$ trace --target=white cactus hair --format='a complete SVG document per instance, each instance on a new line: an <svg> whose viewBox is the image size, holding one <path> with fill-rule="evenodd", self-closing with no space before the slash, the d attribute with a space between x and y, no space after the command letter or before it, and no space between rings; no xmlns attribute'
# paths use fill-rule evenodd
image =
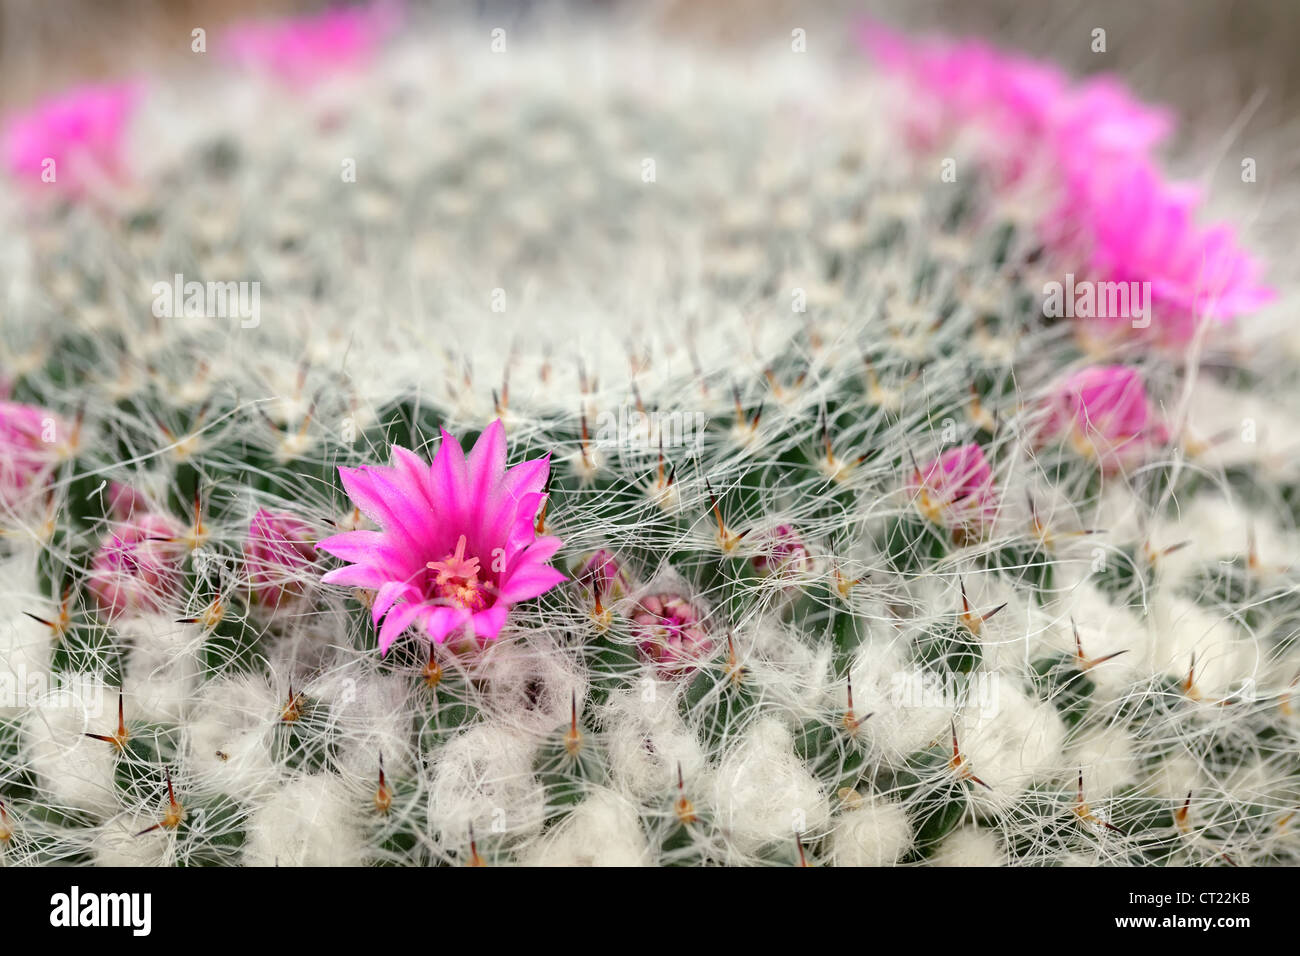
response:
<svg viewBox="0 0 1300 956"><path fill-rule="evenodd" d="M1065 324L1044 322L1039 297L1044 274L1022 203L972 184L957 191L901 153L883 114L883 86L856 54L794 58L766 48L705 50L638 25L529 24L495 57L478 29L415 19L370 70L299 96L220 66L182 67L155 80L137 128L135 185L92 206L29 208L27 196L3 194L0 366L22 399L79 422L78 443L41 500L0 513L0 674L15 691L0 703L0 856L7 864L494 865L1294 864L1300 861L1300 651L1295 647L1300 466L1293 439L1300 340L1285 328L1296 277L1260 237L1281 302L1181 354L1127 349L1175 436L1145 464L1105 476L1080 455L1054 457L1031 440L1046 395L1088 359ZM553 455L545 525L565 542L554 563L568 571L598 548L617 556L631 587L595 611L590 591L571 581L514 608L499 641L471 654L406 636L382 657L361 594L319 583L329 558L284 573L292 595L274 610L248 601L243 538L257 508L294 513L320 538L358 522L337 478L338 465L387 464L391 442L431 456L441 427L463 438L503 419L513 461ZM190 528L186 584L151 613L105 623L84 588L114 481ZM975 439L990 459L1002 503L987 535L934 549L906 482L916 463ZM693 674L668 677L640 655L627 617L646 593L683 593L700 613L712 647ZM148 290L174 276L261 282L260 320L150 316ZM761 574L756 564L778 528L793 528L808 557ZM113 735L120 687L129 736L121 745L85 735ZM202 121L179 104L202 87ZM172 790L185 820L162 827ZM340 181L341 160L356 160L356 182ZM950 682L919 680L942 663Z"/></svg>

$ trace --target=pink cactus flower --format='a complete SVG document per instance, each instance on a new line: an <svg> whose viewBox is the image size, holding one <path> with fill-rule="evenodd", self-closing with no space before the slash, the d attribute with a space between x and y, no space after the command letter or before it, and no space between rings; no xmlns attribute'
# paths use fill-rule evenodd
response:
<svg viewBox="0 0 1300 956"><path fill-rule="evenodd" d="M792 526L788 524L780 524L760 537L760 543L762 550L751 559L753 565L760 573L771 574L787 574L807 570L811 564L811 558L805 543Z"/></svg>
<svg viewBox="0 0 1300 956"><path fill-rule="evenodd" d="M869 21L858 28L862 48L887 72L905 81L922 103L907 102L909 114L920 110L942 118L937 132L950 135L956 128L975 132L991 158L1039 157L1050 170L1060 163L1085 170L1109 159L1143 155L1167 135L1173 124L1166 110L1150 107L1133 98L1122 84L1110 77L1097 77L1075 86L1057 66L998 49L975 39L927 36L914 39Z"/></svg>
<svg viewBox="0 0 1300 956"><path fill-rule="evenodd" d="M1074 88L1062 89L1060 98L1052 104L1050 124L1054 150L1061 159L1077 167L1095 166L1101 162L1128 161L1145 157L1168 137L1174 127L1173 115L1166 109L1146 104L1136 99L1123 83L1113 77L1104 75L1091 78Z"/></svg>
<svg viewBox="0 0 1300 956"><path fill-rule="evenodd" d="M35 490L44 486L73 437L68 425L57 415L40 407L14 402L0 402L0 507L13 508Z"/></svg>
<svg viewBox="0 0 1300 956"><path fill-rule="evenodd" d="M126 172L125 149L126 128L140 100L140 87L132 82L111 84L80 86L37 104L27 111L10 116L5 123L3 142L4 163L14 177L35 185L55 184L80 193L90 182L121 180Z"/></svg>
<svg viewBox="0 0 1300 956"><path fill-rule="evenodd" d="M305 87L343 71L361 69L370 64L384 41L398 28L402 14L400 3L380 1L370 5L336 8L319 14L264 21L251 21L231 26L224 39L225 52L236 62L266 71L285 83L297 87Z"/></svg>
<svg viewBox="0 0 1300 956"><path fill-rule="evenodd" d="M549 456L524 462L507 471L505 430L498 419L482 433L467 458L456 438L444 430L440 447L431 465L409 450L392 446L392 467L339 468L340 477L352 500L381 530L358 530L335 535L318 543L318 548L350 563L323 576L325 582L376 590L372 611L382 654L411 625L417 625L431 641L441 643L454 634L471 633L483 642L497 637L513 604L538 596L565 579L563 574L546 563L560 546L558 537L537 537L535 522L549 470Z"/></svg>
<svg viewBox="0 0 1300 956"><path fill-rule="evenodd" d="M905 82L917 98L909 101L902 120L912 146L931 150L958 129L973 132L983 144L987 159L999 158L1001 179L1008 182L1018 179L1026 163L1043 150L1044 138L1068 84L1066 75L1054 67L1027 58L1008 55L974 39L950 40L936 36L914 39L874 23L862 24L858 35L864 48L882 68Z"/></svg>
<svg viewBox="0 0 1300 956"><path fill-rule="evenodd" d="M1202 317L1221 322L1257 309L1274 299L1274 291L1260 283L1261 268L1237 245L1233 229L1225 224L1202 229L1194 222L1199 195L1193 188L1165 182L1149 164L1134 163L1103 176L1099 171L1074 176L1073 217L1084 226L1085 242L1090 243L1090 271L1118 282L1150 282L1151 307L1160 315L1152 329L1159 338L1176 344L1189 340Z"/></svg>
<svg viewBox="0 0 1300 956"><path fill-rule="evenodd" d="M178 522L165 515L151 513L137 516L130 521L119 523L105 536L92 560L88 588L102 612L112 620L124 615L160 611L177 592L181 583L185 544L179 539L183 531Z"/></svg>
<svg viewBox="0 0 1300 956"><path fill-rule="evenodd" d="M950 528L978 531L990 522L996 513L999 501L991 469L980 447L975 444L967 444L950 449L913 474L908 487L921 514L930 521Z"/></svg>
<svg viewBox="0 0 1300 956"><path fill-rule="evenodd" d="M1075 83L1053 66L999 50L975 40L926 37L914 39L869 22L859 32L862 46L884 71L905 83L909 91L902 129L915 148L930 150L959 130L976 140L983 163L999 186L1013 185L1031 171L1059 193L1059 200L1040 223L1041 239L1068 259L1083 259L1095 281L1150 283L1147 308L1159 316L1148 335L1169 344L1185 344L1205 317L1222 322L1255 310L1276 296L1262 281L1260 268L1239 246L1229 226L1198 227L1195 219L1200 200L1195 191L1163 180L1151 154L1174 127L1169 112L1140 102L1115 78L1103 76ZM1127 315L1101 318L1113 330L1146 328Z"/></svg>
<svg viewBox="0 0 1300 956"><path fill-rule="evenodd" d="M680 594L666 592L648 595L640 599L632 615L633 632L640 652L665 679L688 676L696 671L701 661L712 651L714 643L697 609L690 600Z"/></svg>
<svg viewBox="0 0 1300 956"><path fill-rule="evenodd" d="M1168 439L1167 429L1159 421L1149 400L1139 372L1133 368L1121 365L1087 367L1073 374L1065 381L1052 399L1052 408L1047 425L1048 434L1065 436L1077 450L1100 463L1104 470L1115 471L1141 460L1152 446L1165 443Z"/></svg>
<svg viewBox="0 0 1300 956"><path fill-rule="evenodd" d="M302 577L317 560L317 552L313 543L315 536L307 523L290 514L259 509L250 520L243 550L251 592L256 602L274 610L303 592L304 586Z"/></svg>

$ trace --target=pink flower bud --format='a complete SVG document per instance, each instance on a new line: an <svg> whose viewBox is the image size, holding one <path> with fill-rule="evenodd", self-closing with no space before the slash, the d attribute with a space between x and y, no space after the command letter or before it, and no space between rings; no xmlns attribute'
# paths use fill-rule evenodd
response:
<svg viewBox="0 0 1300 956"><path fill-rule="evenodd" d="M118 524L103 540L92 560L88 588L101 610L111 619L124 615L161 610L178 589L181 583L184 546L178 539L182 532L180 525L169 517L157 514L144 514Z"/></svg>
<svg viewBox="0 0 1300 956"><path fill-rule="evenodd" d="M955 529L978 530L992 521L998 506L998 497L991 470L980 447L975 444L966 444L947 451L914 474L909 482L909 489L915 495L917 508L928 520Z"/></svg>
<svg viewBox="0 0 1300 956"><path fill-rule="evenodd" d="M1053 436L1064 436L1083 454L1098 461L1105 471L1114 471L1141 461L1153 445L1162 444L1168 440L1167 430L1158 420L1150 403L1140 375L1136 369L1121 365L1087 367L1069 377L1051 399L1051 412L1046 431Z"/></svg>
<svg viewBox="0 0 1300 956"><path fill-rule="evenodd" d="M676 593L659 593L642 597L632 615L633 631L640 651L644 658L656 666L661 676L667 678L688 676L696 671L700 662L709 654L714 644L696 608L688 599Z"/></svg>
<svg viewBox="0 0 1300 956"><path fill-rule="evenodd" d="M760 539L763 550L752 558L753 565L759 572L770 574L794 573L808 569L811 564L811 558L804 542L791 525L781 524L767 532Z"/></svg>
<svg viewBox="0 0 1300 956"><path fill-rule="evenodd" d="M316 537L307 523L285 512L258 509L248 524L248 536L244 540L244 566L248 573L248 583L254 600L267 607L278 607L303 592L303 573L316 564Z"/></svg>
<svg viewBox="0 0 1300 956"><path fill-rule="evenodd" d="M603 549L598 549L585 558L573 571L574 580L603 602L624 597L631 589L631 583L622 562L610 551Z"/></svg>
<svg viewBox="0 0 1300 956"><path fill-rule="evenodd" d="M243 549L246 569L253 597L259 603L272 609L303 592L302 573L312 567L317 557L312 530L304 521L290 514L259 509L251 519Z"/></svg>

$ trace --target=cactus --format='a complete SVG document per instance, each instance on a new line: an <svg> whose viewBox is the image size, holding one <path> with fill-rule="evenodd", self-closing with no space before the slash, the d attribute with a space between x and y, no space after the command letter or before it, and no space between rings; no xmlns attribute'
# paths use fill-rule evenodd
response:
<svg viewBox="0 0 1300 956"><path fill-rule="evenodd" d="M742 53L714 56L641 34L433 30L421 22L391 40L390 7L351 23L242 29L239 54L115 95L81 92L58 109L115 111L95 128L157 138L62 140L55 181L40 181L42 144L61 129L34 119L5 204L4 401L1 405L0 858L11 864L481 865L1294 864L1300 857L1295 548L1300 475L1292 446L1295 350L1261 347L1271 293L1226 229L1203 227L1191 199L1159 178L1153 150L1167 119L1114 86L1090 85L982 45L912 40L870 26L862 50L817 57L779 48L751 52L766 81L752 84ZM1054 315L1044 302L1067 275L1081 283L1151 281L1146 316ZM204 122L185 131L167 92L182 89ZM1048 106L1008 105L1004 91L1028 87ZM890 116L899 82L910 90L908 116ZM348 69L323 77L337 48Z"/></svg>

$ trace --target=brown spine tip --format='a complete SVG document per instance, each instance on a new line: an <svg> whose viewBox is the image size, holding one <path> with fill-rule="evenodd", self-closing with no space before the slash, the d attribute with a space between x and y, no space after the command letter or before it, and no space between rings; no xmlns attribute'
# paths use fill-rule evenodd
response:
<svg viewBox="0 0 1300 956"><path fill-rule="evenodd" d="M1185 832L1188 828L1188 821L1190 806L1192 799L1192 791L1189 790L1184 804L1175 812L1174 816L1175 824L1180 831Z"/></svg>
<svg viewBox="0 0 1300 956"><path fill-rule="evenodd" d="M589 433L588 424L585 407L580 411L581 433L581 440L580 444L581 456L584 467L588 469L592 469L592 462L588 453Z"/></svg>
<svg viewBox="0 0 1300 956"><path fill-rule="evenodd" d="M305 703L301 691L295 692L292 683L290 683L288 700L281 712L280 721L287 723L294 723L303 717Z"/></svg>
<svg viewBox="0 0 1300 956"><path fill-rule="evenodd" d="M718 527L717 540L720 548L726 552L732 551L748 532L737 534L729 530L726 525L720 510L720 505L706 474L705 480L714 516Z"/></svg>
<svg viewBox="0 0 1300 956"><path fill-rule="evenodd" d="M1009 602L1004 602L1004 603L989 611L982 615L980 619L982 623L986 622L1008 606Z"/></svg>
<svg viewBox="0 0 1300 956"><path fill-rule="evenodd" d="M118 711L118 724L114 733L106 735L88 733L84 733L85 737L112 744L120 754L125 751L129 736L124 719L124 692L119 688Z"/></svg>
<svg viewBox="0 0 1300 956"><path fill-rule="evenodd" d="M564 747L570 757L577 757L582 747L582 734L578 726L576 699L576 689L571 694L571 717L570 726L564 735Z"/></svg>
<svg viewBox="0 0 1300 956"><path fill-rule="evenodd" d="M159 829L175 830L183 821L185 815L183 805L176 799L169 767L164 767L168 802L162 818L159 822L138 832L136 836L141 836Z"/></svg>
<svg viewBox="0 0 1300 956"><path fill-rule="evenodd" d="M471 867L487 867L486 860L479 853L472 825L469 828L470 852L470 857L466 864Z"/></svg>
<svg viewBox="0 0 1300 956"><path fill-rule="evenodd" d="M978 636L982 628L983 619L972 611L964 585L964 579L959 579L961 598L961 611L959 615L959 622L972 634Z"/></svg>
<svg viewBox="0 0 1300 956"><path fill-rule="evenodd" d="M436 688L442 679L443 671L441 666L436 657L436 644L430 640L428 658L421 672L421 676L427 688L432 689Z"/></svg>
<svg viewBox="0 0 1300 956"><path fill-rule="evenodd" d="M393 793L386 780L383 764L382 751L379 755L379 775L378 786L373 798L373 802L377 812L382 815L387 815L391 807L393 799Z"/></svg>
<svg viewBox="0 0 1300 956"><path fill-rule="evenodd" d="M854 705L851 672L846 675L847 687L846 697L847 705L842 720L842 725L850 735L856 734L863 721L856 716Z"/></svg>
<svg viewBox="0 0 1300 956"><path fill-rule="evenodd" d="M546 532L546 518L548 510L551 488L551 484L553 476L553 471L548 471L547 477L543 490L543 495L541 504L536 523L536 533L543 536Z"/></svg>
<svg viewBox="0 0 1300 956"><path fill-rule="evenodd" d="M683 771L679 761L677 767L677 784L678 796L673 807L680 823L685 826L693 825L698 819L693 803L685 795Z"/></svg>
<svg viewBox="0 0 1300 956"><path fill-rule="evenodd" d="M1199 693L1195 685L1195 677L1196 655L1193 651L1188 672L1181 685L1181 689L1186 696L1193 700L1199 700Z"/></svg>
<svg viewBox="0 0 1300 956"><path fill-rule="evenodd" d="M949 762L949 768L962 780L968 780L991 791L993 788L973 773L967 764L965 758L960 752L955 724L955 720L950 720L952 749L953 754Z"/></svg>
<svg viewBox="0 0 1300 956"><path fill-rule="evenodd" d="M729 632L727 636L727 646L728 650L727 667L727 674L734 686L739 686L744 678L744 667L740 664L736 650L734 640L734 635Z"/></svg>

